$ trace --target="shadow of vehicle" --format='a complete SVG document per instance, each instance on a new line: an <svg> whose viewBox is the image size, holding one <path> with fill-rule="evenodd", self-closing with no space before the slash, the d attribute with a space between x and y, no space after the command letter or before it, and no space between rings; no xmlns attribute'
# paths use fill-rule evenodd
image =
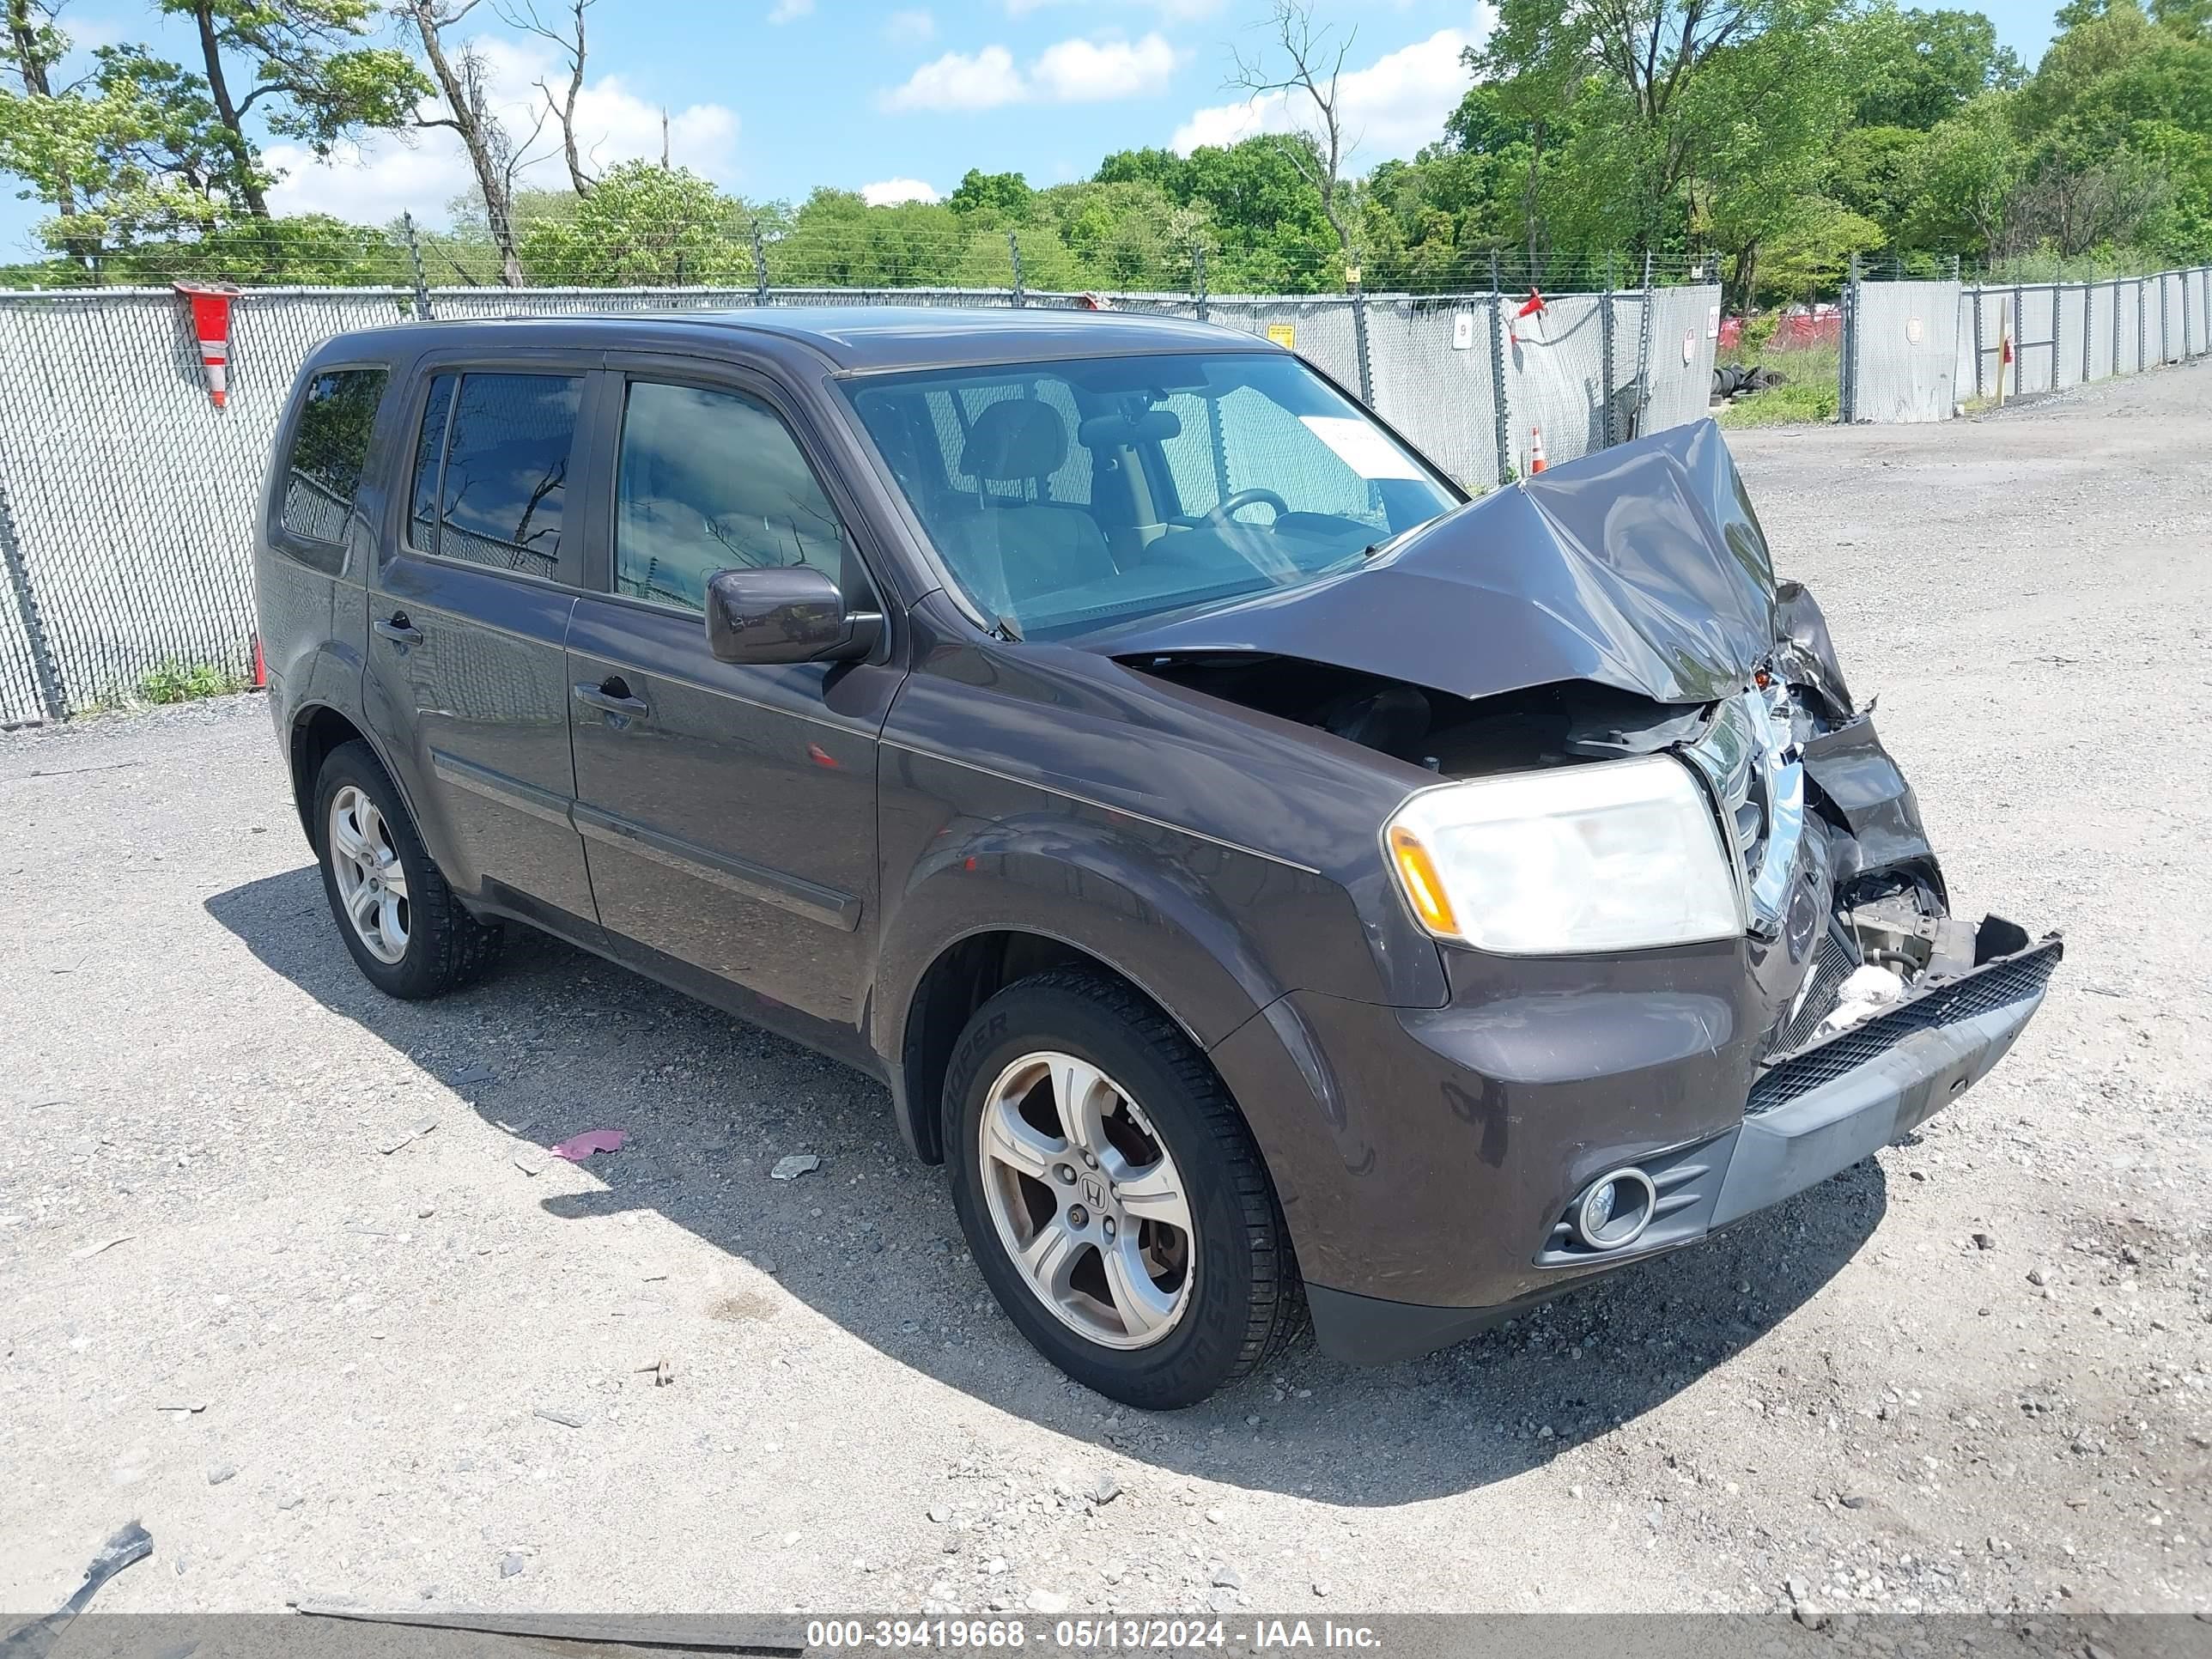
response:
<svg viewBox="0 0 2212 1659"><path fill-rule="evenodd" d="M622 1153L588 1164L603 1190L540 1200L557 1218L654 1211L720 1250L774 1273L791 1293L883 1353L1000 1408L1154 1466L1225 1483L1371 1506L1419 1501L1514 1476L1646 1412L1746 1350L1819 1290L1864 1243L1887 1207L1883 1174L1871 1161L1697 1248L1630 1267L1445 1352L1386 1369L1340 1364L1302 1339L1268 1373L1191 1410L1160 1417L1115 1411L1049 1367L999 1313L965 1252L941 1171L915 1163L897 1139L884 1089L846 1068L623 969L526 929L511 929L505 963L486 981L434 1003L397 1003L371 988L356 970L328 915L317 869L310 865L214 895L204 908L274 974L380 1037L516 1138L518 1154L587 1127L622 1127L632 1138ZM772 1182L767 1171L788 1152L817 1153L823 1170L794 1182ZM760 1317L756 1306L701 1308L708 1318Z"/></svg>

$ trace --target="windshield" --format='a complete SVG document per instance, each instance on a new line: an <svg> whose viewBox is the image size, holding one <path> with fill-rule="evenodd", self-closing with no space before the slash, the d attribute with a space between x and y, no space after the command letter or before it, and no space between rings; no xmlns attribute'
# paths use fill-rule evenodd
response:
<svg viewBox="0 0 2212 1659"><path fill-rule="evenodd" d="M1218 599L1293 586L1357 561L1375 545L1448 511L1462 499L1439 475L1289 353L1252 351L1124 356L885 376L850 383L855 409L946 566L977 608L1030 637L1062 637Z"/></svg>

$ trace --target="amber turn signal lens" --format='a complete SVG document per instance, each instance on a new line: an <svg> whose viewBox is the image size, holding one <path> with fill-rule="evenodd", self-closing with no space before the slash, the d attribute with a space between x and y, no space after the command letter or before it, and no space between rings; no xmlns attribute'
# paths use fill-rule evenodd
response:
<svg viewBox="0 0 2212 1659"><path fill-rule="evenodd" d="M1401 826L1392 826L1389 838L1392 856L1406 895L1421 922L1433 933L1456 937L1459 933L1457 921L1429 853L1411 830Z"/></svg>

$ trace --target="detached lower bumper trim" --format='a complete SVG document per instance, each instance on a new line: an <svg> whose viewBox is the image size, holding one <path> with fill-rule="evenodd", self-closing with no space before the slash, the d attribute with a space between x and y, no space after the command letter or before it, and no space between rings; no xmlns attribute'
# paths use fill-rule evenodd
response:
<svg viewBox="0 0 2212 1659"><path fill-rule="evenodd" d="M1995 1066L2040 1006L2062 947L2053 939L2002 963L1993 963L1955 982L1956 997L1939 1004L1940 990L1903 1011L1922 1016L1908 1029L1869 1031L1869 1053L1855 1057L1846 1047L1852 1032L1805 1057L1828 1060L1820 1079L1809 1079L1780 1103L1747 1116L1728 1161L1709 1224L1717 1229L1838 1174L1914 1130Z"/></svg>

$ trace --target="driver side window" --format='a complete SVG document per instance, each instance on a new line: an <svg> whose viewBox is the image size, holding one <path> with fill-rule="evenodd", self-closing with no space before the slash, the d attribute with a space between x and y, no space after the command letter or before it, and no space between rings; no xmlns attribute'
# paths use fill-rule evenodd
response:
<svg viewBox="0 0 2212 1659"><path fill-rule="evenodd" d="M739 393L640 380L628 389L620 451L615 534L615 587L617 593L703 612L706 580L720 569L809 564L830 574L854 611L877 608L866 574L838 517L791 433L774 410Z"/></svg>

